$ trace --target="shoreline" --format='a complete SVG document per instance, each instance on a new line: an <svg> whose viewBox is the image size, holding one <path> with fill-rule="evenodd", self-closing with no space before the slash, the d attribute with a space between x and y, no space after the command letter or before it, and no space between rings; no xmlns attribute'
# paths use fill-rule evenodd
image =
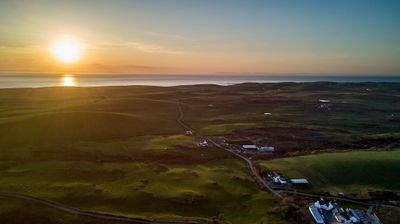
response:
<svg viewBox="0 0 400 224"><path fill-rule="evenodd" d="M395 84L400 83L400 76L310 76L273 76L251 75L85 75L59 74L55 75L41 74L34 74L0 75L0 89L19 88L32 88L68 86L81 87L134 86L173 87L199 85L206 85L229 86L241 84L263 84L296 83L352 83L356 84L371 83L386 83Z"/></svg>

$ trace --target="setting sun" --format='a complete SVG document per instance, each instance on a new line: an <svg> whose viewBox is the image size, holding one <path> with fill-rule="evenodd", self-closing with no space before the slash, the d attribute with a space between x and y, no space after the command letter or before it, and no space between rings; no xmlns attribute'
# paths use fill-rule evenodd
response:
<svg viewBox="0 0 400 224"><path fill-rule="evenodd" d="M51 49L51 51L55 58L64 63L72 63L78 60L81 55L82 48L80 44L76 42L68 40L64 40L66 41L61 41L56 43Z"/></svg>

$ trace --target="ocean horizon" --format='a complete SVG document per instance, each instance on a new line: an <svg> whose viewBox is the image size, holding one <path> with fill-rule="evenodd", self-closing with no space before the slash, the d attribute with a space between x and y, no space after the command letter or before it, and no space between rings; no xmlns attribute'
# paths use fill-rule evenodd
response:
<svg viewBox="0 0 400 224"><path fill-rule="evenodd" d="M56 74L16 74L10 75L4 74L0 76L0 88L31 88L50 87L65 86L88 87L113 86L119 86L142 85L167 87L185 85L212 84L225 86L243 83L268 83L291 82L344 82L358 83L363 82L379 82L400 83L400 76L348 76L304 75L218 75L130 75L88 75Z"/></svg>

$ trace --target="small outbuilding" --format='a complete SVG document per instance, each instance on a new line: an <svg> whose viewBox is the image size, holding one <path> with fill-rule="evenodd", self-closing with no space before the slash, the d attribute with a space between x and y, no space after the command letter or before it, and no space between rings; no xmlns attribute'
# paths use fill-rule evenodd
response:
<svg viewBox="0 0 400 224"><path fill-rule="evenodd" d="M187 130L185 133L185 135L189 136L193 135L193 131L191 130Z"/></svg>
<svg viewBox="0 0 400 224"><path fill-rule="evenodd" d="M292 184L308 184L309 183L307 179L292 179L290 180Z"/></svg>
<svg viewBox="0 0 400 224"><path fill-rule="evenodd" d="M274 152L275 148L271 146L261 146L257 149L261 152Z"/></svg>
<svg viewBox="0 0 400 224"><path fill-rule="evenodd" d="M242 145L242 149L247 150L257 150L257 146L255 145Z"/></svg>
<svg viewBox="0 0 400 224"><path fill-rule="evenodd" d="M207 141L203 139L204 140L202 140L198 143L199 147L207 147L208 146L208 142Z"/></svg>

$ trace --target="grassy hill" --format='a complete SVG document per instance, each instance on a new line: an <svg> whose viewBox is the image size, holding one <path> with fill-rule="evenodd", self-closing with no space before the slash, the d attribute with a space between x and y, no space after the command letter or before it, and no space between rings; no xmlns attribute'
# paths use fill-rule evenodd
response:
<svg viewBox="0 0 400 224"><path fill-rule="evenodd" d="M214 219L229 223L255 223L264 217L265 223L287 223L284 219L286 207L280 205L279 201L267 193L261 191L248 174L245 164L228 153L215 148L199 149L195 146L196 138L183 135L184 130L175 122L178 115L177 104L177 90L170 88L146 87L107 87L105 88L66 88L8 89L0 90L0 191L26 194L51 200L80 209L152 219L171 220L197 220L208 223ZM28 206L35 212L27 212L25 204L21 202L13 202L11 207L4 206L0 213L0 222L9 222L15 214L26 215L33 218L27 224L39 220L49 223L69 223L58 218L60 213L31 204ZM61 215L68 220L82 220L79 218Z"/></svg>
<svg viewBox="0 0 400 224"><path fill-rule="evenodd" d="M311 192L328 192L335 194L341 191L348 195L354 194L360 196L368 197L367 193L382 190L387 190L400 193L400 176L395 174L400 173L400 150L394 151L375 151L335 153L327 153L286 158L276 159L260 162L261 166L281 173L288 178L307 178L310 182L310 187L301 189Z"/></svg>
<svg viewBox="0 0 400 224"><path fill-rule="evenodd" d="M46 198L81 209L140 217L174 220L190 219L208 221L216 217L224 222L239 223L290 223L289 209L267 193L260 190L249 175L245 164L226 152L215 148L199 149L195 146L196 138L183 135L184 130L175 122L178 115L177 100L181 100L187 122L205 135L222 136L230 139L243 138L276 146L278 153L333 148L337 149L360 148L397 148L400 131L400 89L398 84L373 83L353 84L321 83L276 83L272 84L245 84L229 86L201 85L172 87L168 88L140 86L118 87L11 89L0 89L0 191L20 193ZM337 172L332 174L338 176L341 171L355 176L370 165L381 179L364 181L367 176L361 175L359 179L343 178L355 182L353 188L340 181L338 187L346 186L350 193L358 189L398 189L398 182L384 182L395 173L386 171L390 169L397 170L396 162L390 163L394 167L378 169L382 165L371 157L365 165L347 160ZM1 211L0 218L6 220L14 211ZM321 106L320 99L329 100L329 110ZM332 184L332 190L336 190L335 179L325 184ZM14 210L19 211L20 203L16 203ZM354 167L360 167L355 173L351 173ZM339 160L332 167L340 165Z"/></svg>

